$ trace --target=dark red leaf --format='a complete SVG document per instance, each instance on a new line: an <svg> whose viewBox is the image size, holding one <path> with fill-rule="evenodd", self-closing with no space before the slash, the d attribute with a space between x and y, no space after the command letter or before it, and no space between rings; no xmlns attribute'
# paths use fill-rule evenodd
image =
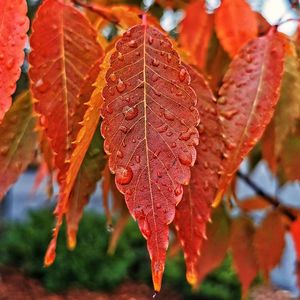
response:
<svg viewBox="0 0 300 300"><path fill-rule="evenodd" d="M152 26L145 24L133 27L116 43L116 51L111 58L111 67L106 74L107 84L103 91L105 102L103 113L102 133L105 138L104 146L106 153L110 155L109 164L111 171L116 174L116 183L119 190L124 194L127 205L132 215L138 222L141 232L146 239L152 263L152 271L155 290L160 291L162 277L168 244L168 224L173 221L175 213L175 205L181 200L183 192L182 184L187 185L190 179L190 167L194 164L196 157L195 145L198 144L198 132L196 128L199 118L196 108L196 95L189 85L190 77L186 69L180 62L179 57L166 36Z"/></svg>

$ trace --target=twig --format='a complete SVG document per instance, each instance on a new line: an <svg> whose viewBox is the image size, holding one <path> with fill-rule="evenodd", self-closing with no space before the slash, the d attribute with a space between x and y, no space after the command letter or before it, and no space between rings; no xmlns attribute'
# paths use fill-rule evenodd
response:
<svg viewBox="0 0 300 300"><path fill-rule="evenodd" d="M242 180L250 187L255 191L257 195L261 196L264 200L271 204L273 207L278 208L278 210L286 216L292 221L295 221L297 218L290 210L282 206L281 202L279 199L272 196L266 192L254 183L248 176L244 174L240 171L237 171L237 176Z"/></svg>

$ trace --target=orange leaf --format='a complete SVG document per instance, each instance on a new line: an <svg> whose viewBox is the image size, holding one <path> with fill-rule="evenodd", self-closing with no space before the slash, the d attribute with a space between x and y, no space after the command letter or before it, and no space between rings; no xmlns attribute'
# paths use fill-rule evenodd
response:
<svg viewBox="0 0 300 300"><path fill-rule="evenodd" d="M244 158L254 146L262 135L266 126L270 121L274 112L274 109L279 97L279 92L283 70L283 63L285 52L285 43L286 39L279 33L270 33L269 35L255 39L246 45L239 53L232 62L224 78L224 81L219 93L221 97L218 100L218 111L223 133L224 140L227 149L223 155L227 158L223 162L223 174L220 185L220 194L223 193L240 164Z"/></svg>
<svg viewBox="0 0 300 300"><path fill-rule="evenodd" d="M103 154L99 157L97 154L100 154L99 143L100 138L95 137L95 132L99 123L100 115L103 99L101 95L101 91L104 85L104 76L107 69L110 55L107 55L101 67L101 71L98 75L99 63L96 63L91 69L79 93L83 103L88 99L90 100L84 104L87 108L83 118L79 132L74 142L75 148L71 156L69 167L66 173L66 179L61 186L58 202L55 211L57 217L56 226L53 232L53 237L45 257L45 265L49 265L53 263L56 255L56 243L60 227L61 226L64 214L67 214L68 234L68 245L71 249L75 247L76 243L76 235L79 221L80 221L83 209L88 200L88 196L94 191L96 181L101 177L101 171L100 164ZM87 181L87 186L82 189L79 185L81 179L78 177L83 177L83 181ZM96 88L94 91L93 83L96 79ZM91 143L94 136L94 147ZM96 155L92 154L96 147Z"/></svg>
<svg viewBox="0 0 300 300"><path fill-rule="evenodd" d="M200 284L207 274L209 273L219 266L225 258L229 244L230 238L230 222L228 218L225 213L224 208L221 206L214 210L212 219L212 223L209 223L207 229L207 239L203 244L200 259L198 260L197 271L198 284Z"/></svg>
<svg viewBox="0 0 300 300"><path fill-rule="evenodd" d="M237 204L239 208L240 208L245 212L250 212L254 210L260 210L268 208L272 207L270 206L272 205L268 202L262 197L258 196L255 196L253 197L239 201L238 202Z"/></svg>
<svg viewBox="0 0 300 300"><path fill-rule="evenodd" d="M11 95L15 92L16 86L16 82L20 75L20 67L23 63L24 59L24 54L23 50L25 46L26 38L26 33L29 28L29 21L26 16L27 12L27 7L26 0L0 0L0 17L1 21L0 32L0 83L0 124L5 113L11 105Z"/></svg>
<svg viewBox="0 0 300 300"><path fill-rule="evenodd" d="M198 101L197 107L200 113L201 121L198 127L198 131L200 136L200 144L196 147L197 153L197 157L195 165L192 169L192 173L190 185L185 188L183 199L177 207L174 221L178 236L184 250L187 272L187 278L190 284L194 284L193 280L198 282L196 268L200 255L203 239L206 235L206 224L210 217L212 204L217 192L219 176L218 174L223 146L219 123L216 117L216 101L207 83L200 73L190 67L186 66L191 78L191 85L194 89L197 95Z"/></svg>
<svg viewBox="0 0 300 300"><path fill-rule="evenodd" d="M77 97L91 67L97 61L102 57L103 53L102 49L96 41L96 33L90 24L80 12L70 5L58 0L45 0L39 8L32 26L33 32L30 41L32 51L29 57L30 66L29 74L31 81L31 87L34 97L37 101L35 108L45 119L45 130L55 154L55 159L56 165L60 172L59 181L61 182L68 166L68 161L74 148L71 143L76 138L80 125L75 121L76 117L81 120L86 109Z"/></svg>
<svg viewBox="0 0 300 300"><path fill-rule="evenodd" d="M205 1L203 0L198 0L190 3L185 10L186 14L182 22L180 28L180 42L185 49L190 52L193 63L202 69L204 68L206 63L207 53L213 29L213 15L206 12ZM194 29L197 28L197 30Z"/></svg>
<svg viewBox="0 0 300 300"><path fill-rule="evenodd" d="M5 115L2 123L0 127L0 201L13 183L14 183L27 167L32 160L35 152L38 138L38 134L35 129L36 123L36 117L33 116L31 98L28 92L19 96L13 104L9 111Z"/></svg>
<svg viewBox="0 0 300 300"><path fill-rule="evenodd" d="M104 146L106 153L110 155L109 164L111 172L116 174L116 181L117 187L125 196L126 203L132 215L138 222L141 232L146 239L152 263L152 270L154 286L156 291L160 290L168 243L168 224L173 221L175 212L175 205L181 200L183 192L182 184L187 185L190 179L190 167L194 164L196 157L195 146L198 142L198 132L196 128L199 118L196 108L196 95L189 85L190 77L187 71L180 62L179 57L166 36L150 25L144 24L133 27L117 42L116 49L111 58L111 67L106 74L107 84L103 91L105 102L103 113L104 120L101 127L102 133L105 138Z"/></svg>
<svg viewBox="0 0 300 300"><path fill-rule="evenodd" d="M233 263L242 284L242 293L245 298L247 293L247 292L252 282L256 276L258 272L258 264L255 257L253 239L254 239L255 229L251 220L246 218L241 218L233 220L231 230L231 246L233 258Z"/></svg>
<svg viewBox="0 0 300 300"><path fill-rule="evenodd" d="M242 47L248 42L253 39L257 37L258 32L258 28L256 16L249 5L246 0L222 0L220 7L216 10L215 17L215 24L216 32L221 43L223 47L228 53L231 57L235 56Z"/></svg>
<svg viewBox="0 0 300 300"><path fill-rule="evenodd" d="M255 252L260 269L262 269L264 273L265 277L268 277L268 273L278 264L281 258L284 249L285 243L284 234L285 236L285 228L282 222L281 216L279 212L273 211L266 216L262 223L257 230L254 237L254 242Z"/></svg>

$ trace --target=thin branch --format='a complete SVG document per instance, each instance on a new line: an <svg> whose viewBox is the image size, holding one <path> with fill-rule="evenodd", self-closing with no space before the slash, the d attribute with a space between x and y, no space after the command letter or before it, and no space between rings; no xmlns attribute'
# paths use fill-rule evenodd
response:
<svg viewBox="0 0 300 300"><path fill-rule="evenodd" d="M282 206L281 202L279 199L272 196L266 192L261 188L254 183L248 176L244 174L240 171L237 171L237 176L256 192L256 194L260 196L266 201L276 208L283 214L288 217L291 221L295 221L297 217L288 209Z"/></svg>

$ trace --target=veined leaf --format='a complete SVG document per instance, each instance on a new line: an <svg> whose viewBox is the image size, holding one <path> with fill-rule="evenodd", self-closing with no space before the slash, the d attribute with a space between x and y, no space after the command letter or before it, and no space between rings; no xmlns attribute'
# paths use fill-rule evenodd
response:
<svg viewBox="0 0 300 300"><path fill-rule="evenodd" d="M300 68L298 57L291 55L293 56L287 56L285 62L285 66L279 101L274 114L273 123L267 129L268 133L263 139L263 151L264 157L269 163L272 170L276 170L276 164L280 159L283 146L289 134L290 133L295 130L297 120L300 118L300 78L299 74ZM271 134L271 130L275 131Z"/></svg>
<svg viewBox="0 0 300 300"><path fill-rule="evenodd" d="M284 249L285 243L284 234L285 236L285 230L283 222L282 222L280 213L276 211L273 211L266 216L262 223L256 231L254 238L254 245L255 253L260 268L264 273L267 278L269 273L279 262Z"/></svg>
<svg viewBox="0 0 300 300"><path fill-rule="evenodd" d="M219 118L221 122L224 140L227 149L224 154L226 159L223 162L223 173L220 184L220 192L219 197L223 193L235 172L244 158L257 142L262 135L266 126L270 121L274 112L275 106L278 100L281 81L283 70L283 64L285 52L285 43L286 39L279 33L271 33L266 36L255 39L246 45L233 60L224 78L223 84L219 92L218 107Z"/></svg>
<svg viewBox="0 0 300 300"><path fill-rule="evenodd" d="M190 52L192 61L197 66L202 69L205 67L208 49L210 40L212 35L213 27L213 15L206 12L205 4L205 0L198 0L191 3L187 6L185 11L186 15L181 24L180 29L180 42L184 48Z"/></svg>
<svg viewBox="0 0 300 300"><path fill-rule="evenodd" d="M184 250L187 272L187 280L192 285L198 282L197 273L197 267L202 245L203 239L206 235L206 226L211 214L211 206L218 190L219 170L223 145L220 128L216 114L216 101L207 83L200 73L190 67L186 66L191 78L191 85L194 89L197 95L198 102L197 107L200 114L201 122L198 126L198 130L200 137L200 144L196 147L197 155L195 165L192 169L190 185L185 187L183 199L176 208L176 213L174 222L178 235L180 241Z"/></svg>
<svg viewBox="0 0 300 300"><path fill-rule="evenodd" d="M11 95L15 92L16 86L16 82L20 75L20 67L23 63L24 57L24 50L26 39L26 33L29 28L29 21L26 15L27 13L27 7L26 0L0 0L0 24L1 22L0 31L0 80L0 124L5 113L11 105Z"/></svg>
<svg viewBox="0 0 300 300"><path fill-rule="evenodd" d="M103 91L105 102L103 113L104 120L101 127L102 133L105 138L104 146L106 153L110 155L109 164L111 172L116 174L116 183L118 188L125 196L126 203L132 215L138 222L142 234L146 238L152 264L152 270L154 286L156 291L160 290L168 242L168 224L173 221L175 212L175 205L181 200L183 192L182 184L187 185L190 179L190 167L194 164L196 157L195 145L198 144L198 132L195 126L199 123L199 116L196 107L196 94L189 85L190 77L186 69L180 62L179 57L166 36L156 29L145 22L129 30L116 44L116 49L111 58L111 67L106 74L107 84Z"/></svg>
<svg viewBox="0 0 300 300"><path fill-rule="evenodd" d="M38 10L32 27L33 31L30 41L32 49L29 59L31 67L29 73L33 95L37 102L34 108L45 118L45 131L50 141L55 154L56 167L60 170L59 182L63 179L63 175L66 171L73 148L71 143L76 138L80 125L75 121L76 117L81 120L86 109L83 104L79 100L78 95L91 66L102 57L103 52L96 40L96 33L92 27L82 14L72 6L60 0L45 0Z"/></svg>
<svg viewBox="0 0 300 300"><path fill-rule="evenodd" d="M59 231L63 220L63 216L67 213L68 246L72 249L76 246L76 235L79 222L81 218L83 209L88 200L88 198L95 188L96 182L101 178L101 172L104 167L103 154L101 150L102 144L101 139L95 133L97 127L99 123L101 107L103 103L103 99L101 93L103 87L105 83L104 77L108 66L110 55L107 55L102 65L99 74L99 61L92 67L79 93L82 100L88 108L85 113L82 122L80 122L81 127L74 142L75 148L71 155L69 167L66 173L66 179L61 186L59 197L55 212L57 218L52 240L51 241L45 257L45 266L52 265L56 255L56 243ZM95 81L95 89L93 85Z"/></svg>
<svg viewBox="0 0 300 300"><path fill-rule="evenodd" d="M205 277L209 273L219 266L225 258L229 244L230 238L230 221L226 215L224 208L221 206L214 210L212 219L212 223L209 223L207 227L207 238L204 242L202 248L200 259L198 260L197 273L198 282L196 283L199 285Z"/></svg>
<svg viewBox="0 0 300 300"><path fill-rule="evenodd" d="M29 93L27 92L18 97L10 109L5 115L2 123L0 127L0 196L0 200L1 200L10 187L18 178L27 167L32 160L35 152L38 138L38 134L35 128L36 124L36 117L33 116L31 98Z"/></svg>
<svg viewBox="0 0 300 300"><path fill-rule="evenodd" d="M255 256L254 245L254 239L255 229L251 220L247 218L241 218L233 220L231 228L231 246L233 258L233 262L235 269L242 284L242 293L244 297L245 297L252 282L258 273L258 264Z"/></svg>
<svg viewBox="0 0 300 300"><path fill-rule="evenodd" d="M256 16L254 12L249 5L246 0L222 0L220 7L216 10L215 17L215 26L218 37L223 47L228 53L232 57L237 54L240 49L248 42L253 39L257 37L258 32L258 28Z"/></svg>

